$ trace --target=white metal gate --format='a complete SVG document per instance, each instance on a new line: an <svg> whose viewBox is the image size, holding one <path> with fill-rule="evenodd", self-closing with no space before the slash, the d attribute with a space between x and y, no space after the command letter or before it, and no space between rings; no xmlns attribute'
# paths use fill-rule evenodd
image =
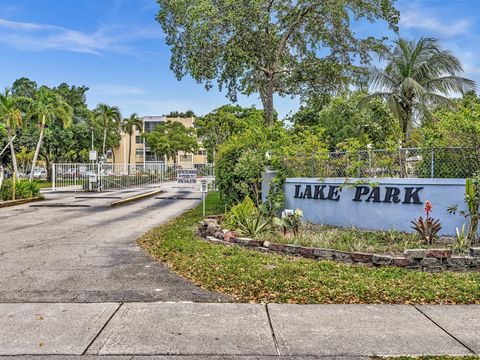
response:
<svg viewBox="0 0 480 360"><path fill-rule="evenodd" d="M171 184L179 183L184 184L188 183L191 184L203 179L213 180L213 164L192 164L189 167L172 164L159 163L131 164L116 164L108 163L104 164L98 163L74 163L54 164L52 168L52 190L57 191L99 191L122 190L157 188Z"/></svg>

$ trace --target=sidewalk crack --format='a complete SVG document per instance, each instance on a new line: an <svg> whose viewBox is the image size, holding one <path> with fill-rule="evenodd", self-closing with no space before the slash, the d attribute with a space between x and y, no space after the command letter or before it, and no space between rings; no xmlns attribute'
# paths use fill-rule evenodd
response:
<svg viewBox="0 0 480 360"><path fill-rule="evenodd" d="M413 307L422 314L429 320L434 324L448 335L465 348L474 355L477 355L474 350L464 343L458 339L452 334L439 324L430 317L418 307L414 305Z"/></svg>
<svg viewBox="0 0 480 360"><path fill-rule="evenodd" d="M117 313L124 303L122 301L105 323L99 331L85 349L82 354L82 356L85 355L93 344L104 330L112 319Z"/></svg>
<svg viewBox="0 0 480 360"><path fill-rule="evenodd" d="M278 344L276 337L271 320L270 314L269 313L268 304L265 304L265 308L272 336L272 337L278 356L281 356L280 350Z"/></svg>

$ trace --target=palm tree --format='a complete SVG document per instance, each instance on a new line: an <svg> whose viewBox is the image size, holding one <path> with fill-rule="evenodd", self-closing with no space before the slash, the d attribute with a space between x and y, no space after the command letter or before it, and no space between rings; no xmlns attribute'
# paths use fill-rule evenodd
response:
<svg viewBox="0 0 480 360"><path fill-rule="evenodd" d="M22 112L19 108L18 103L20 99L10 95L10 89L5 89L4 94L0 93L0 119L2 119L5 124L7 131L7 139L10 144L10 148L11 152L12 162L14 172L18 177L18 168L16 155L12 139L16 128L22 125Z"/></svg>
<svg viewBox="0 0 480 360"><path fill-rule="evenodd" d="M110 106L106 104L99 104L94 110L94 119L98 121L102 124L103 130L103 139L102 154L104 157L106 153L106 149L107 135L108 131L114 127L117 127L121 120L121 114L119 108L115 106Z"/></svg>
<svg viewBox="0 0 480 360"><path fill-rule="evenodd" d="M376 92L371 95L380 97L388 101L392 111L399 121L406 141L409 140L412 128L417 124L419 119L434 119L430 110L431 106L446 106L454 109L454 102L446 96L452 93L463 93L475 89L474 81L458 76L463 70L461 63L450 51L442 49L437 39L429 38L422 38L417 41L409 41L401 38L396 41L394 50L386 55L387 65L383 70L373 67L369 70L369 85Z"/></svg>
<svg viewBox="0 0 480 360"><path fill-rule="evenodd" d="M128 164L130 167L131 157L131 149L132 137L135 133L136 128L137 129L141 130L143 126L143 122L141 118L139 117L137 113L134 113L128 118L123 119L122 125L122 129L125 133L129 135L129 139L128 160Z"/></svg>
<svg viewBox="0 0 480 360"><path fill-rule="evenodd" d="M30 174L30 181L33 181L34 172L42 143L44 134L45 127L56 119L59 119L63 121L63 126L66 127L70 126L73 116L73 109L64 101L62 97L43 86L38 92L36 97L32 103L31 103L28 116L37 119L40 132L36 148L32 162L32 166Z"/></svg>

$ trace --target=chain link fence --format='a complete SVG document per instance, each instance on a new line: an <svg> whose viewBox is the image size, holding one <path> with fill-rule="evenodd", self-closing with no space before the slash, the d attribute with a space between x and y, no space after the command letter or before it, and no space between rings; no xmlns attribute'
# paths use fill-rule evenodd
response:
<svg viewBox="0 0 480 360"><path fill-rule="evenodd" d="M464 178L471 177L480 170L480 148L452 147L448 148L403 148L396 150L366 150L317 153L313 155L298 155L284 158L282 166L289 177L304 177L325 178L329 177L372 178Z"/></svg>

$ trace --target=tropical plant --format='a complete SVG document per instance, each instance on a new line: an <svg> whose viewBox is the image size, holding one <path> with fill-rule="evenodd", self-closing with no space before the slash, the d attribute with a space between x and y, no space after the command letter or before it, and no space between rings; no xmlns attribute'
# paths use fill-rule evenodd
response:
<svg viewBox="0 0 480 360"><path fill-rule="evenodd" d="M468 240L465 228L465 224L462 224L462 226L460 230L457 226L455 230L456 234L456 241L455 250L459 252L463 251L467 247L468 241Z"/></svg>
<svg viewBox="0 0 480 360"><path fill-rule="evenodd" d="M465 202L467 206L468 211L458 211L458 207L458 205L452 205L447 209L449 213L455 214L457 211L463 216L470 219L469 227L467 237L469 244L476 244L478 240L478 236L477 236L480 217L480 176L478 175L475 177L466 179L465 192Z"/></svg>
<svg viewBox="0 0 480 360"><path fill-rule="evenodd" d="M141 118L135 113L134 113L128 118L123 119L122 125L122 129L125 133L129 135L128 161L128 164L132 163L131 162L131 148L132 138L135 133L136 128L140 131L141 131L143 127L143 122Z"/></svg>
<svg viewBox="0 0 480 360"><path fill-rule="evenodd" d="M302 223L303 213L299 208L295 210L284 210L282 213L281 218L274 218L274 224L278 226L282 227L284 236L287 234L290 229L295 237L299 235L299 230Z"/></svg>
<svg viewBox="0 0 480 360"><path fill-rule="evenodd" d="M380 97L388 101L390 107L400 124L405 140L409 140L413 127L423 119L433 119L430 107L435 106L444 106L453 108L456 103L447 97L451 92L464 93L475 88L475 82L458 75L464 71L459 59L453 55L450 51L442 49L437 39L429 38L422 38L417 41L411 41L401 38L395 41L396 46L393 51L385 55L388 65L382 70L372 66L369 70L369 84L372 90L376 91L372 96Z"/></svg>
<svg viewBox="0 0 480 360"><path fill-rule="evenodd" d="M107 135L109 131L114 128L118 128L121 120L121 113L118 107L114 106L110 106L106 104L100 104L93 110L93 115L94 119L100 123L103 129L102 155L105 156L106 154Z"/></svg>
<svg viewBox="0 0 480 360"><path fill-rule="evenodd" d="M23 115L21 110L18 105L18 101L25 98L18 98L11 95L11 91L9 89L5 89L4 94L0 93L0 120L2 120L6 127L7 133L7 141L10 145L11 156L14 173L18 176L18 168L16 155L14 146L13 141L13 137L16 129L22 125L22 121Z"/></svg>
<svg viewBox="0 0 480 360"><path fill-rule="evenodd" d="M373 37L359 38L351 28L352 20L366 19L370 22L383 20L396 31L399 14L393 5L394 0L379 0L357 1L353 0L325 1L299 0L295 1L267 0L234 1L230 0L159 0L160 10L157 17L166 35L166 42L172 49L171 68L179 80L190 74L196 81L205 83L207 89L212 88L212 82L216 80L220 88L226 88L228 99L235 101L239 92L246 95L259 93L264 108L266 124L271 125L275 120L274 95L291 95L308 96L312 93L324 93L333 92L344 85L349 80L345 73L351 73L356 59L364 63L369 62L371 52L383 49L382 40Z"/></svg>
<svg viewBox="0 0 480 360"><path fill-rule="evenodd" d="M434 219L430 217L430 213L432 210L432 204L428 201L425 202L424 210L426 214L426 218L424 220L422 216L410 222L414 225L412 227L420 236L427 244L432 244L435 240L438 233L442 228L439 219Z"/></svg>
<svg viewBox="0 0 480 360"><path fill-rule="evenodd" d="M42 143L44 135L45 127L57 119L62 121L64 127L68 127L71 125L73 113L71 107L64 101L62 97L45 87L41 87L38 91L34 100L30 105L28 115L29 118L33 118L37 120L39 128L39 133L38 140L32 162L32 165L30 175L30 181L33 181L34 172Z"/></svg>
<svg viewBox="0 0 480 360"><path fill-rule="evenodd" d="M260 213L251 198L247 196L242 201L231 208L227 213L224 220L225 225L235 230L240 235L256 238L270 229L270 224Z"/></svg>

